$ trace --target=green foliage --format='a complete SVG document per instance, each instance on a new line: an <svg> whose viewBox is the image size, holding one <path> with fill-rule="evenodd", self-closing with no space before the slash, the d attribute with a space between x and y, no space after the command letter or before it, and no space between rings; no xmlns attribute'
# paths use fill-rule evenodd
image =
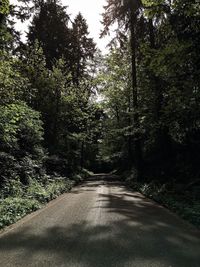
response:
<svg viewBox="0 0 200 267"><path fill-rule="evenodd" d="M18 198L22 197L24 192L23 189L24 191L24 186L21 182L18 176L17 178L9 180L6 181L3 188L2 193L2 194L4 198L9 197L14 197Z"/></svg>
<svg viewBox="0 0 200 267"><path fill-rule="evenodd" d="M45 203L55 198L61 194L71 189L73 185L73 181L68 180L70 179L58 178L57 177L52 180L48 179L46 184L45 185L40 182L36 181L38 180L32 179L30 180L29 185L26 191L27 196L29 196L29 198L38 200L41 203Z"/></svg>
<svg viewBox="0 0 200 267"><path fill-rule="evenodd" d="M14 223L21 218L25 216L25 215L38 209L40 206L39 202L35 200L31 200L27 198L20 198L14 197L16 198L10 197L3 200L1 200L0 209L0 229L13 223Z"/></svg>
<svg viewBox="0 0 200 267"><path fill-rule="evenodd" d="M133 119L134 110L132 105L133 95L131 87L131 75L130 56L128 48L124 46L124 50L117 48L112 50L105 60L105 67L100 74L99 78L102 84L102 89L101 91L104 97L102 104L105 114L103 122L103 135L102 141L99 146L100 148L100 155L104 160L105 165L111 164L115 168L129 168L129 159L131 158L132 142L134 138Z"/></svg>
<svg viewBox="0 0 200 267"><path fill-rule="evenodd" d="M17 221L26 215L42 207L42 205L46 203L64 193L69 191L75 184L79 183L85 179L89 174L87 170L82 170L81 174L74 175L72 179L68 179L64 177L60 177L50 176L43 177L43 181L39 181L35 179L29 179L29 183L26 187L21 183L19 179L10 180L5 184L3 189L0 193L0 229L13 223Z"/></svg>
<svg viewBox="0 0 200 267"><path fill-rule="evenodd" d="M9 12L9 0L2 0L1 2L0 9L0 13L3 14L8 14Z"/></svg>
<svg viewBox="0 0 200 267"><path fill-rule="evenodd" d="M73 176L73 181L74 179L75 183L80 183L82 180L83 182L83 180L80 174L76 174Z"/></svg>
<svg viewBox="0 0 200 267"><path fill-rule="evenodd" d="M22 151L33 154L37 154L37 149L43 139L43 134L42 123L40 119L40 114L30 108L24 103L18 104L10 104L6 106L0 106L0 144L1 142L0 148L6 151L9 151L14 154L19 151Z"/></svg>
<svg viewBox="0 0 200 267"><path fill-rule="evenodd" d="M29 198L35 199L41 203L44 203L51 199L49 199L49 195L47 191L46 191L44 187L41 183L34 179L30 179L32 180L29 180L29 185L27 189L27 194Z"/></svg>
<svg viewBox="0 0 200 267"><path fill-rule="evenodd" d="M12 178L14 179L19 176L22 182L27 183L29 176L34 176L38 172L41 167L41 163L44 156L43 147L42 149L41 143L43 139L43 132L42 123L40 119L40 114L30 108L24 103L20 103L16 104L9 104L5 106L0 106L0 168L1 186L3 181L6 181Z"/></svg>
<svg viewBox="0 0 200 267"><path fill-rule="evenodd" d="M185 182L189 179L194 179L199 177L198 163L199 159L200 108L199 101L199 55L198 51L200 42L199 35L199 26L198 9L196 3L185 0L184 5L178 0L172 2L163 0L159 1L142 1L143 8L130 6L130 1L117 2L108 0L104 15L105 34L114 21L118 21L120 35L111 50L105 61L105 72L102 83L106 115L104 140L101 153L112 159L113 154L118 156L118 166L122 165L124 169L131 167L135 153L138 149L135 142L142 148L141 152L143 179L156 178L163 182L176 179ZM127 19L131 12L127 13L130 7L135 18L135 55L130 50L125 35L130 36L127 32L127 28L130 28L131 19ZM135 56L137 70L133 77L138 80L132 91L131 74L131 57ZM133 102L135 94L137 99ZM134 106L129 105L134 102Z"/></svg>
<svg viewBox="0 0 200 267"><path fill-rule="evenodd" d="M132 173L125 173L123 177L126 177L126 181L131 188L140 192L147 197L152 199L157 202L161 204L170 210L176 213L186 220L198 227L200 226L200 208L199 189L196 195L193 190L185 190L184 184L182 187L182 191L176 191L176 185L170 184L162 184L158 181L152 181L148 183L136 183Z"/></svg>
<svg viewBox="0 0 200 267"><path fill-rule="evenodd" d="M92 38L89 38L89 34L87 22L86 21L83 17L81 13L79 13L75 18L73 23L72 30L72 61L70 65L70 70L71 68L73 78L73 82L77 85L79 85L81 78L86 77L88 77L88 69L87 71L88 63L87 65L88 61L89 60L93 59L96 48Z"/></svg>
<svg viewBox="0 0 200 267"><path fill-rule="evenodd" d="M27 86L27 79L22 77L21 73L20 72L19 65L20 61L16 58L11 57L9 54L4 51L0 51L0 55L1 59L0 64L0 102L1 106L3 104L12 103L16 101L21 99Z"/></svg>
<svg viewBox="0 0 200 267"><path fill-rule="evenodd" d="M46 58L48 68L52 68L55 61L63 57L63 56L68 59L70 55L70 44L71 38L69 38L71 31L68 26L69 21L69 17L65 10L66 8L61 5L58 1L46 1L39 3L38 2L37 11L34 15L31 26L30 26L28 35L29 43L33 45L36 40L38 40L42 47Z"/></svg>

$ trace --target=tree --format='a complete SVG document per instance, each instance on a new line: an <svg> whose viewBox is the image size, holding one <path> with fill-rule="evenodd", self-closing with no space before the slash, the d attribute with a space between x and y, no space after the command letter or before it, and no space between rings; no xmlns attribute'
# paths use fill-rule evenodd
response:
<svg viewBox="0 0 200 267"><path fill-rule="evenodd" d="M101 85L101 92L104 96L104 100L102 106L105 114L104 123L103 139L100 148L100 150L104 159L109 158L111 166L113 164L121 169L126 169L132 167L132 142L134 131L132 120L133 115L132 98L131 72L130 53L128 49L113 48L108 56L104 59L104 67L98 78Z"/></svg>
<svg viewBox="0 0 200 267"><path fill-rule="evenodd" d="M133 100L132 102L134 110L133 123L135 128L139 128L138 100L137 80L136 51L137 44L136 43L136 29L137 17L139 13L139 10L141 6L141 1L139 0L131 1L133 0L121 1L123 2L112 0L107 0L108 4L105 8L105 13L103 14L103 18L104 30L103 34L105 34L109 31L109 27L113 25L117 20L119 28L124 27L130 29L130 45L131 49L132 81ZM134 164L136 169L138 173L138 177L141 178L142 164L142 156L141 143L140 136L135 135L134 140Z"/></svg>
<svg viewBox="0 0 200 267"><path fill-rule="evenodd" d="M68 26L69 21L69 17L65 10L66 8L62 6L58 0L54 1L55 0L48 0L46 1L40 1L37 11L33 18L31 26L30 26L28 35L29 45L33 45L36 40L38 40L44 52L48 68L52 69L52 67L56 61L63 57L66 62L66 66L69 67L71 54L71 30Z"/></svg>
<svg viewBox="0 0 200 267"><path fill-rule="evenodd" d="M96 49L95 46L96 46L94 42L93 43L93 39L88 37L89 33L88 28L86 21L81 14L80 12L75 18L73 23L72 30L72 59L71 66L73 79L74 83L78 86L81 79L81 78L86 77L87 68L87 66L88 60L92 60L94 58L94 54Z"/></svg>
<svg viewBox="0 0 200 267"><path fill-rule="evenodd" d="M194 172L198 173L196 166L199 158L198 154L199 118L199 55L197 51L199 48L199 23L198 8L199 6L194 0L190 6L189 1L184 1L184 6L181 1L171 1L163 0L155 2L146 0L147 1L125 1L123 6L120 2L109 1L104 15L105 33L109 30L109 26L118 21L120 26L117 37L123 37L122 28L129 29L134 41L131 46L132 62L132 70L136 69L137 76L132 76L133 86L137 84L137 90L133 92L133 104L132 108L135 112L135 106L137 106L136 112L133 113L133 121L138 123L134 130L136 141L138 136L142 143L143 161L145 165L145 170L149 170L148 175L153 174L161 180L167 179L171 180L172 175L179 177L183 177L183 173L190 173ZM112 100L111 95L106 96L111 101L110 106L118 99L117 95L119 92L118 83L110 71L110 78L109 82L116 91ZM112 126L115 120L120 121L115 114L110 120ZM112 68L114 74L116 65L122 71L117 62L113 61L114 65ZM188 160L193 152L196 156L196 160ZM125 47L126 40L121 38L120 43ZM117 140L114 149L120 150ZM119 137L115 134L115 141ZM128 98L124 103L128 104ZM120 125L120 131L124 127ZM131 9L129 5L133 5ZM118 105L120 111L120 103Z"/></svg>
<svg viewBox="0 0 200 267"><path fill-rule="evenodd" d="M1 57L0 66L0 105L10 104L22 99L24 94L26 91L28 86L28 82L27 78L26 78L21 75L20 66L19 68L20 62L18 58L16 58L12 57L9 53L5 51L1 51L0 53Z"/></svg>
<svg viewBox="0 0 200 267"><path fill-rule="evenodd" d="M30 108L23 102L19 102L14 104L8 104L5 106L0 106L0 174L0 186L7 180L12 179L16 179L19 177L24 184L28 184L28 180L31 176L36 178L39 173L37 173L42 163L43 158L44 154L42 146L43 134L42 122L40 119L40 114Z"/></svg>
<svg viewBox="0 0 200 267"><path fill-rule="evenodd" d="M9 5L9 1L7 0L2 0L0 6L0 50L5 49L11 37L8 31L7 22L7 17L9 14L10 10ZM1 57L1 53L0 55Z"/></svg>

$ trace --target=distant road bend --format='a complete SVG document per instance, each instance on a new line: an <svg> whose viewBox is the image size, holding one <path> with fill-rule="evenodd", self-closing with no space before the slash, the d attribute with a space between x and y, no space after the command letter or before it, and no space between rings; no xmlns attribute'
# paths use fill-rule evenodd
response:
<svg viewBox="0 0 200 267"><path fill-rule="evenodd" d="M200 267L200 232L195 228L186 223L170 212L136 192L129 191L122 183L112 180L110 176L99 175L79 186L75 188L69 193L63 195L50 203L43 209L26 217L16 224L4 232L0 234L0 267L73 267Z"/></svg>

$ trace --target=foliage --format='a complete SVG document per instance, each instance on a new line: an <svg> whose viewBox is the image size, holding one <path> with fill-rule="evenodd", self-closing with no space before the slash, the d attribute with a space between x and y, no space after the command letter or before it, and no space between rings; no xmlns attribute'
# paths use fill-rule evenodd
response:
<svg viewBox="0 0 200 267"><path fill-rule="evenodd" d="M118 155L118 166L123 165L123 169L131 168L130 162L135 155L135 140L138 140L141 149L142 175L141 179L149 180L155 177L161 181L170 180L178 180L186 183L190 179L199 178L198 164L199 160L199 119L200 115L199 102L199 33L199 18L196 4L191 4L186 0L183 5L177 0L172 2L163 0L155 2L149 1L135 1L135 6L130 7L130 1L112 1L108 0L103 17L104 21L104 33L108 32L109 28L116 20L119 24L117 40L113 46L105 62L105 73L102 85L104 89L103 93L105 102L110 107L106 109L107 116L103 147L105 146L107 151L103 150L111 158L113 154ZM132 85L130 77L132 70L124 66L131 66L131 55L133 60L133 52L136 60L136 72L134 77L137 81L134 91L130 93ZM135 30L135 50L133 51L132 35L126 30L132 26ZM131 106L135 94L137 94L135 105ZM131 14L135 16L134 23L131 19ZM135 115L139 122L135 124Z"/></svg>
<svg viewBox="0 0 200 267"><path fill-rule="evenodd" d="M15 152L22 151L32 153L37 153L37 148L40 144L43 139L43 135L42 124L39 113L30 109L24 102L19 104L10 104L6 106L0 106L0 115L1 113L0 121L1 143L1 149L5 149L7 151L11 151Z"/></svg>
<svg viewBox="0 0 200 267"><path fill-rule="evenodd" d="M10 103L12 103L22 98L22 97L27 86L27 79L22 77L22 76L19 69L19 60L15 58L11 57L12 56L8 53L4 51L0 51L0 55L1 59L0 64L0 105Z"/></svg>
<svg viewBox="0 0 200 267"><path fill-rule="evenodd" d="M64 8L58 1L53 1L50 0L46 1L41 1L37 7L37 11L34 15L31 26L30 26L28 35L29 43L33 45L36 39L41 45L43 49L47 64L48 68L52 68L52 66L55 62L57 60L64 56L64 58L68 59L70 55L70 40L69 36L71 31L68 26L69 21L69 17Z"/></svg>
<svg viewBox="0 0 200 267"><path fill-rule="evenodd" d="M49 176L43 177L43 181L39 181L35 179L29 179L29 183L26 187L21 183L19 179L10 180L10 181L6 183L2 191L0 191L0 229L13 223L17 221L29 213L33 212L42 207L42 205L57 197L61 194L69 191L75 184L79 183L85 179L89 176L89 172L86 170L82 170L80 173L72 177L72 179L68 179L64 177Z"/></svg>
<svg viewBox="0 0 200 267"><path fill-rule="evenodd" d="M47 0L37 1L21 0L15 5L9 5L8 1L3 1L0 7L0 176L0 186L5 203L2 210L7 211L6 204L11 211L7 218L3 212L3 224L7 224L26 213L36 208L40 203L44 203L57 196L88 175L84 168L102 171L109 171L113 168L121 171L133 169L129 181L134 182L139 176L140 182L146 181L147 185L140 188L144 193L160 199L165 193L165 184L188 183L194 179L199 180L200 118L199 70L200 66L199 46L200 42L199 4L195 1L142 0L130 1L107 0L103 17L104 28L102 36L108 33L112 26L116 26L116 35L110 45L110 53L103 58L97 50L95 43L90 37L86 20L80 13L73 20L59 0ZM29 29L27 42L22 43L14 26L16 18L24 22L28 17L32 20ZM167 194L163 201L173 207L174 196ZM159 181L158 185L150 182L155 179ZM96 96L97 91L101 94L100 101Z"/></svg>
<svg viewBox="0 0 200 267"><path fill-rule="evenodd" d="M86 21L80 12L75 18L73 23L72 30L72 61L70 64L70 68L72 72L73 80L73 82L77 85L79 85L80 79L84 77L88 77L88 63L87 65L88 60L92 60L94 56L95 52L95 45L93 41L93 39L88 37L89 33L88 28L88 26Z"/></svg>
<svg viewBox="0 0 200 267"><path fill-rule="evenodd" d="M0 13L3 14L8 14L9 12L9 0L2 0L0 8Z"/></svg>
<svg viewBox="0 0 200 267"><path fill-rule="evenodd" d="M1 201L0 208L0 229L13 223L14 223L21 218L25 216L25 215L38 209L40 206L39 202L35 200L32 200L25 198L9 197Z"/></svg>
<svg viewBox="0 0 200 267"><path fill-rule="evenodd" d="M8 179L4 185L2 192L2 196L5 198L10 197L14 197L18 198L22 197L24 192L23 189L24 191L24 186L20 181L19 177L14 179L9 180Z"/></svg>
<svg viewBox="0 0 200 267"><path fill-rule="evenodd" d="M103 135L103 139L100 148L100 152L103 158L110 158L110 163L114 162L113 163L119 167L125 162L126 162L128 168L127 158L130 157L131 150L130 152L131 146L130 139L133 135L132 118L133 110L131 105L132 97L130 81L130 64L128 64L128 60L130 59L130 55L124 51L123 52L119 49L113 49L110 54L105 60L105 68L100 74L99 78L102 83L102 89L101 91L105 98L104 102L102 104L103 109L105 110L106 116L104 120Z"/></svg>
<svg viewBox="0 0 200 267"><path fill-rule="evenodd" d="M40 168L42 157L43 159L44 153L41 144L43 137L43 132L42 123L38 112L34 111L25 104L21 102L17 104L9 104L5 106L0 106L0 167L1 186L3 181L9 180L11 178L15 178L20 177L21 181L27 183L29 175L36 175Z"/></svg>
<svg viewBox="0 0 200 267"><path fill-rule="evenodd" d="M152 199L161 204L170 210L176 213L186 220L198 227L200 226L200 206L199 191L197 195L191 190L184 190L184 185L181 192L176 192L175 185L165 184L160 184L159 181L152 181L149 183L135 183L130 175L125 179L131 188L140 192L144 195Z"/></svg>
<svg viewBox="0 0 200 267"><path fill-rule="evenodd" d="M29 198L38 200L41 203L45 203L55 198L66 191L70 190L71 189L73 185L73 181L68 180L63 177L60 178L56 177L58 178L54 178L54 180L48 179L46 184L45 185L38 181L34 179L31 179L28 187L26 191L26 194Z"/></svg>

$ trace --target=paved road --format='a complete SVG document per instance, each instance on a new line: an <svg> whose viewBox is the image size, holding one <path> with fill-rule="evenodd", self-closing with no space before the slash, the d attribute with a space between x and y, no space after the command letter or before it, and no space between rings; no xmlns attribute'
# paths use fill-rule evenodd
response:
<svg viewBox="0 0 200 267"><path fill-rule="evenodd" d="M140 194L136 192L132 192L127 189L120 183L105 180L91 180L71 191L71 193L65 194L56 200L50 203L43 209L33 214L26 217L7 231L0 235L0 267L16 266L23 267L35 266L42 267L135 267L200 267L200 232L163 208L145 198Z"/></svg>

